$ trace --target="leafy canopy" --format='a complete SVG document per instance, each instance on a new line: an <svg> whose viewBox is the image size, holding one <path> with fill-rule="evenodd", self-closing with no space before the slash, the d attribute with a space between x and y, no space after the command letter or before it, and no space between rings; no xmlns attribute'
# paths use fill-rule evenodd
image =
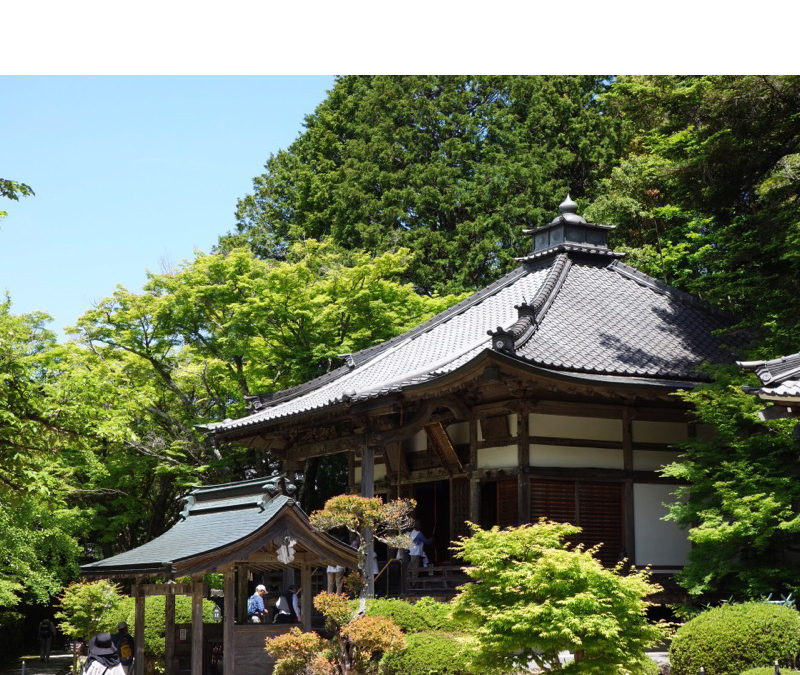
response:
<svg viewBox="0 0 800 675"><path fill-rule="evenodd" d="M639 571L623 576L620 569L605 569L593 555L595 549L583 550L581 546L572 547L564 541L581 530L570 524L542 521L516 528L483 530L471 523L472 536L462 538L454 544L454 550L468 565L465 570L474 583L465 584L454 601L456 612L473 622L478 645L474 666L480 672L512 672L533 662L545 672L585 673L599 675L644 673L649 664L645 651L665 636L665 627L649 623L645 614L648 604L644 598L661 589L650 582L647 571ZM562 667L557 654L565 649L575 653L575 662Z"/></svg>

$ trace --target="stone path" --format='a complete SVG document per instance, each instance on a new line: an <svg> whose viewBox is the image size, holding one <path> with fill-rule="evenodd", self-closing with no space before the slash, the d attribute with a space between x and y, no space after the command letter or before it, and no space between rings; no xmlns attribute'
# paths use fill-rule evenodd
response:
<svg viewBox="0 0 800 675"><path fill-rule="evenodd" d="M0 675L22 675L22 661L25 661L25 675L57 675L60 673L65 673L71 667L72 661L72 656L68 653L51 653L50 659L43 662L39 660L38 655L32 655L24 656L15 663L0 670Z"/></svg>

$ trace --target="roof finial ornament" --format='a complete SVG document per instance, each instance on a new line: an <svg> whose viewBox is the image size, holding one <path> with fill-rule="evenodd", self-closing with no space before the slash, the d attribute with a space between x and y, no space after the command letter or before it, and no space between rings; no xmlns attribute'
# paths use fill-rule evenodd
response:
<svg viewBox="0 0 800 675"><path fill-rule="evenodd" d="M577 214L578 204L572 200L570 194L568 193L566 198L559 206L559 211L562 215L567 213L572 214Z"/></svg>

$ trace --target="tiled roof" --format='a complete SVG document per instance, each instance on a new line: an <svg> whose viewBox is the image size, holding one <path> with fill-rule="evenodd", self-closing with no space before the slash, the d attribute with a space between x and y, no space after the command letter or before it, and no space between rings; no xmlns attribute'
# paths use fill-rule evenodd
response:
<svg viewBox="0 0 800 675"><path fill-rule="evenodd" d="M518 356L538 365L561 370L665 378L704 379L698 368L704 361L723 362L732 360L732 355L712 333L730 323L725 318L701 306L699 301L676 291L616 261L607 265L579 262L573 264L561 288L533 338L516 351Z"/></svg>
<svg viewBox="0 0 800 675"><path fill-rule="evenodd" d="M180 521L164 534L132 550L81 567L82 573L90 575L129 571L156 572L174 572L176 564L231 546L264 529L285 509L292 508L299 509L292 498L294 487L285 483L282 477L254 479L227 484L195 488L188 497ZM328 537L321 533L314 533L318 537Z"/></svg>
<svg viewBox="0 0 800 675"><path fill-rule="evenodd" d="M208 425L208 430L229 432L332 406L346 406L349 402L384 395L440 376L460 367L494 345L488 330L515 328L513 358L552 370L643 379L695 381L706 379L698 370L703 362L733 362L733 356L713 333L735 322L699 301L623 264L608 250L592 252L591 248L562 245L526 258L524 264L498 281L410 331L349 357L350 364L301 386L275 394L260 410L244 418Z"/></svg>

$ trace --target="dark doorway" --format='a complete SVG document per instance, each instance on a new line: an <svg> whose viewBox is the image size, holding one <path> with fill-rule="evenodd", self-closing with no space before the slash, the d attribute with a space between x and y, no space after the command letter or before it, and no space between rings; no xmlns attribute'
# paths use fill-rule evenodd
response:
<svg viewBox="0 0 800 675"><path fill-rule="evenodd" d="M443 564L450 560L452 554L449 550L450 542L450 488L449 481L436 481L427 483L419 483L414 485L414 497L417 502L416 517L420 522L423 535L434 538L434 544L424 547L431 565Z"/></svg>

